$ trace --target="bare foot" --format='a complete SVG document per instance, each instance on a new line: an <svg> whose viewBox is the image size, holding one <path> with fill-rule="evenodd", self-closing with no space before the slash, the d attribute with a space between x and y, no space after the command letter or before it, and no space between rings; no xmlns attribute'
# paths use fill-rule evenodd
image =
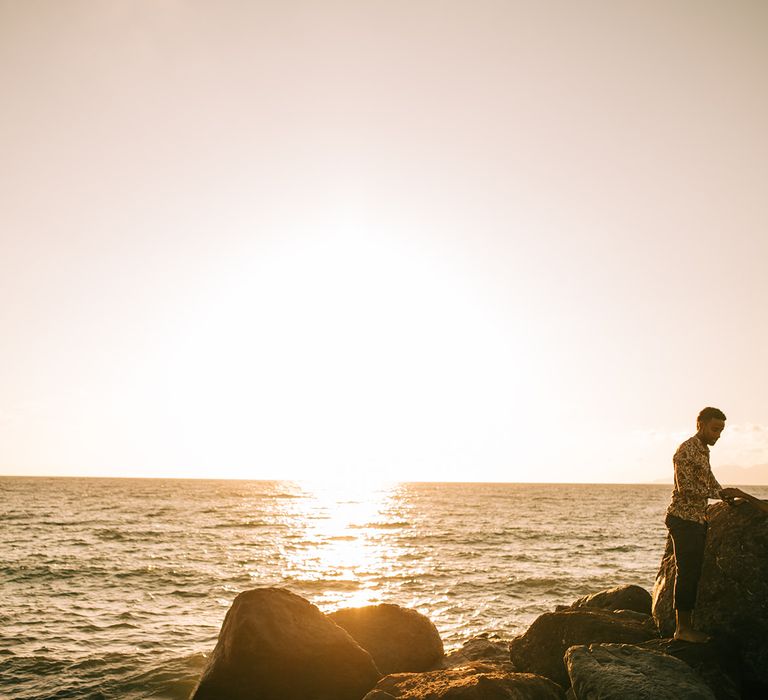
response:
<svg viewBox="0 0 768 700"><path fill-rule="evenodd" d="M710 637L704 633L691 629L676 631L674 635L674 639L680 641L685 641L695 643L705 643L710 641Z"/></svg>

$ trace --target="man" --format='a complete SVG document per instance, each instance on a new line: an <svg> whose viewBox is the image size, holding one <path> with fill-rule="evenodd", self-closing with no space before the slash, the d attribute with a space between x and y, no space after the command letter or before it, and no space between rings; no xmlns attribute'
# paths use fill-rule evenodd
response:
<svg viewBox="0 0 768 700"><path fill-rule="evenodd" d="M724 429L726 417L718 408L708 407L702 410L697 419L697 433L680 445L673 458L674 470L674 488L671 502L668 508L665 521L673 541L676 569L674 588L674 604L676 619L675 639L693 642L706 642L709 638L704 634L693 629L693 614L702 566L707 528L705 515L708 499L719 498L731 504L736 496L753 501L758 500L736 488L722 488L712 473L709 458L709 446L715 445Z"/></svg>

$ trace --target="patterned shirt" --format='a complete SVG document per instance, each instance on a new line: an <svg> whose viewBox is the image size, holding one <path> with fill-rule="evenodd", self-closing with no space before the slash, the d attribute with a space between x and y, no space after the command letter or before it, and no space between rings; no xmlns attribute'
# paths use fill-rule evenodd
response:
<svg viewBox="0 0 768 700"><path fill-rule="evenodd" d="M722 488L712 473L709 460L709 448L695 435L680 445L673 458L675 483L671 502L666 513L686 520L705 523L705 514L708 498L719 498L718 493Z"/></svg>

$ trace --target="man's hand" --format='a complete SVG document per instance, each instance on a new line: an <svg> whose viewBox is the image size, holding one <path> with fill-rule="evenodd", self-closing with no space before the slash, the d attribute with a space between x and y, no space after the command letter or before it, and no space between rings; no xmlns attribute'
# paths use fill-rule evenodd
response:
<svg viewBox="0 0 768 700"><path fill-rule="evenodd" d="M759 499L737 488L726 488L719 491L719 495L722 500L730 505L734 503L734 498L741 498L762 511L768 513L768 502Z"/></svg>

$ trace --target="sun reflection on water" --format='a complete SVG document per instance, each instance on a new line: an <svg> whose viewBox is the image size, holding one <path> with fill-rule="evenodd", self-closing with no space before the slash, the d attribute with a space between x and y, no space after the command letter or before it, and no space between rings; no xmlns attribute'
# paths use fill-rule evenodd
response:
<svg viewBox="0 0 768 700"><path fill-rule="evenodd" d="M300 510L300 518L295 522L301 529L301 540L299 546L286 549L283 578L313 592L312 600L322 609L363 606L382 602L381 591L377 584L383 572L394 570L398 553L392 537L382 538L381 529L392 528L403 520L402 504L396 499L397 483L355 483L300 482L298 486L303 497L294 506Z"/></svg>

